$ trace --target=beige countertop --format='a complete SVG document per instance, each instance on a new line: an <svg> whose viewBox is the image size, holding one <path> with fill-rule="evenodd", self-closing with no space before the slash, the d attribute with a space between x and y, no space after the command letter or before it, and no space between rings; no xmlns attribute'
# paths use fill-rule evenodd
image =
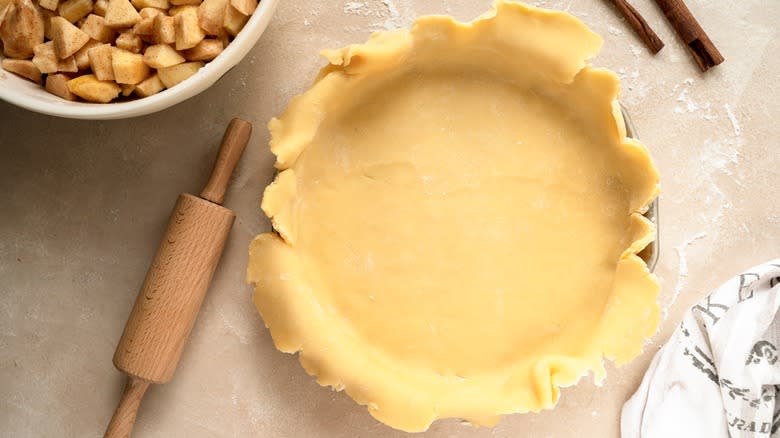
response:
<svg viewBox="0 0 780 438"><path fill-rule="evenodd" d="M323 437L404 436L376 422L345 395L319 387L299 366L295 357L277 352L250 300L250 288L244 284L247 244L270 225L258 210L261 193L274 174L265 122L282 111L290 97L306 89L322 63L317 50L364 41L371 31L408 25L414 15L443 12L467 20L486 10L491 1L401 0L283 1L271 25L249 56L212 88L189 101L155 115L116 122L83 122L40 116L0 102L0 435L12 437L101 437L119 396L125 378L111 365L111 356L178 192L197 191L204 182L223 129L230 117L241 116L255 123L256 131L229 190L226 202L238 215L228 246L173 383L150 389L139 415L136 437L210 437L214 436ZM621 369L610 368L605 384L598 388L588 379L565 391L555 411L506 417L493 429L474 429L455 420L437 421L425 436L618 437L620 407L633 391L652 356L675 327L685 309L730 275L780 254L780 211L777 207L780 167L777 139L780 135L780 95L776 81L780 68L779 1L688 1L690 7L723 53L727 62L701 75L651 0L632 0L667 44L653 59L605 0L551 0L532 3L573 12L606 39L603 51L593 64L616 70L623 79L623 99L662 173L661 258L656 271L664 287L659 300L666 310L663 325L643 356Z"/></svg>

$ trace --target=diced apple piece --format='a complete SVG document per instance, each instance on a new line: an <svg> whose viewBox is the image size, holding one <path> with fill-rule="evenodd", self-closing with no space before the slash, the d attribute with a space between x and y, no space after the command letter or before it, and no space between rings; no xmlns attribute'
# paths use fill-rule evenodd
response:
<svg viewBox="0 0 780 438"><path fill-rule="evenodd" d="M76 22L83 17L87 16L93 9L93 4L92 0L68 0L59 4L58 11L60 16L72 23Z"/></svg>
<svg viewBox="0 0 780 438"><path fill-rule="evenodd" d="M145 8L155 8L165 10L169 9L171 5L170 4L169 0L131 0L132 4L137 10L141 10Z"/></svg>
<svg viewBox="0 0 780 438"><path fill-rule="evenodd" d="M0 27L2 27L2 24L8 14L11 10L12 5L15 9L15 6L8 0L0 0Z"/></svg>
<svg viewBox="0 0 780 438"><path fill-rule="evenodd" d="M157 16L166 16L165 12L155 8L143 8L139 13L141 16L141 21L133 27L133 33L139 35L143 41L150 44L154 44L158 43L154 34L154 21Z"/></svg>
<svg viewBox="0 0 780 438"><path fill-rule="evenodd" d="M38 2L39 6L45 9L53 11L56 11L59 4L59 0L39 0Z"/></svg>
<svg viewBox="0 0 780 438"><path fill-rule="evenodd" d="M134 89L135 89L136 85L132 84L120 84L120 87L122 96L126 97L133 93Z"/></svg>
<svg viewBox="0 0 780 438"><path fill-rule="evenodd" d="M228 5L228 0L204 0L198 8L198 17L200 26L208 35L217 35L222 29L225 22L226 9Z"/></svg>
<svg viewBox="0 0 780 438"><path fill-rule="evenodd" d="M110 44L102 44L87 51L92 72L98 80L114 80L114 74L112 62L112 48Z"/></svg>
<svg viewBox="0 0 780 438"><path fill-rule="evenodd" d="M114 80L120 84L136 84L147 78L150 74L148 66L144 63L142 55L134 53L118 48L112 48L112 64L114 75Z"/></svg>
<svg viewBox="0 0 780 438"><path fill-rule="evenodd" d="M142 36L147 36L153 34L153 29L154 17L143 18L143 16L140 21L133 26L132 32L137 35Z"/></svg>
<svg viewBox="0 0 780 438"><path fill-rule="evenodd" d="M165 15L165 11L163 10L151 7L147 7L139 10L139 15L140 15L142 19L149 18L153 18L159 15Z"/></svg>
<svg viewBox="0 0 780 438"><path fill-rule="evenodd" d="M202 0L169 0L172 5L177 6L192 5L196 6L200 4Z"/></svg>
<svg viewBox="0 0 780 438"><path fill-rule="evenodd" d="M159 44L174 44L176 40L175 37L175 21L174 17L159 15L154 18L153 33L154 40Z"/></svg>
<svg viewBox="0 0 780 438"><path fill-rule="evenodd" d="M20 59L30 58L33 54L34 47L44 42L44 27L43 16L39 7L30 0L18 0L4 8L6 12L2 27L0 27L0 41L1 39L4 54L8 57Z"/></svg>
<svg viewBox="0 0 780 438"><path fill-rule="evenodd" d="M198 23L198 16L197 7L192 6L188 6L176 15L174 20L175 28L175 45L177 50L183 50L191 48L197 45L205 37L205 33Z"/></svg>
<svg viewBox="0 0 780 438"><path fill-rule="evenodd" d="M222 41L215 39L205 39L198 44L198 45L191 49L184 51L185 58L190 61L210 61L212 60L223 51L224 47Z"/></svg>
<svg viewBox="0 0 780 438"><path fill-rule="evenodd" d="M15 10L15 7L10 1L6 0L0 0L0 27L2 27L3 22L8 15L12 10L12 6Z"/></svg>
<svg viewBox="0 0 780 438"><path fill-rule="evenodd" d="M72 56L61 60L57 56L55 50L53 41L52 41L35 46L32 61L41 72L48 74L58 72L77 72L78 70L75 60Z"/></svg>
<svg viewBox="0 0 780 438"><path fill-rule="evenodd" d="M59 59L64 59L70 57L80 49L90 40L90 36L62 17L53 17L51 20L51 26L52 39L54 43L55 52Z"/></svg>
<svg viewBox="0 0 780 438"><path fill-rule="evenodd" d="M140 83L135 86L134 92L137 96L142 97L147 97L156 94L165 89L165 86L160 79L158 74L154 74Z"/></svg>
<svg viewBox="0 0 780 438"><path fill-rule="evenodd" d="M59 73L61 74L51 74L46 77L45 86L45 90L50 93L57 96L70 101L77 101L77 96L71 93L67 85L71 78L69 76Z"/></svg>
<svg viewBox="0 0 780 438"><path fill-rule="evenodd" d="M111 81L100 81L93 74L88 74L71 79L67 84L70 92L90 102L107 103L117 97L121 91L120 86Z"/></svg>
<svg viewBox="0 0 780 438"><path fill-rule="evenodd" d="M57 72L66 73L74 73L78 72L78 67L76 63L75 58L72 56L62 60L58 60L58 68Z"/></svg>
<svg viewBox="0 0 780 438"><path fill-rule="evenodd" d="M160 79L166 88L170 88L185 80L196 73L199 69L203 67L204 63L199 61L197 62L189 62L161 69L159 69L157 73Z"/></svg>
<svg viewBox="0 0 780 438"><path fill-rule="evenodd" d="M153 45L157 43L156 39L155 39L154 35L150 34L151 35L138 35L140 39L144 42L145 47L149 45ZM146 49L142 49L142 51L144 50Z"/></svg>
<svg viewBox="0 0 780 438"><path fill-rule="evenodd" d="M115 28L122 28L131 27L141 20L140 16L129 0L108 0L108 4L105 16L105 24L110 27Z"/></svg>
<svg viewBox="0 0 780 438"><path fill-rule="evenodd" d="M90 68L90 62L88 52L90 49L101 45L102 43L98 41L94 40L90 40L80 49L73 56L76 62L77 67L80 71L85 69Z"/></svg>
<svg viewBox="0 0 780 438"><path fill-rule="evenodd" d="M119 48L134 53L140 53L144 46L144 44L139 35L137 35L131 32L122 32L116 40L115 45Z"/></svg>
<svg viewBox="0 0 780 438"><path fill-rule="evenodd" d="M258 4L258 0L230 0L230 5L234 7L237 11L244 15L248 16L252 14L256 9Z"/></svg>
<svg viewBox="0 0 780 438"><path fill-rule="evenodd" d="M43 19L44 27L44 34L45 40L52 40L51 27L51 18L58 16L56 11L52 11L45 9L41 9Z"/></svg>
<svg viewBox="0 0 780 438"><path fill-rule="evenodd" d="M39 84L41 83L41 73L32 61L6 58L2 60L2 68L5 70L18 75Z"/></svg>
<svg viewBox="0 0 780 438"><path fill-rule="evenodd" d="M103 43L112 43L116 38L116 32L111 28L105 25L104 18L95 14L91 14L86 17L85 23L81 26L81 30L93 39Z"/></svg>
<svg viewBox="0 0 780 438"><path fill-rule="evenodd" d="M170 46L166 44L159 44L148 47L145 52L143 58L144 62L151 68L158 69L172 66L185 62L185 58L178 52Z"/></svg>
<svg viewBox="0 0 780 438"><path fill-rule="evenodd" d="M93 12L97 15L104 17L106 13L108 5L108 0L97 0L94 4Z"/></svg>
<svg viewBox="0 0 780 438"><path fill-rule="evenodd" d="M244 26L248 20L248 17L238 12L235 8L230 5L226 9L224 25L224 29L231 35L235 37L240 31Z"/></svg>

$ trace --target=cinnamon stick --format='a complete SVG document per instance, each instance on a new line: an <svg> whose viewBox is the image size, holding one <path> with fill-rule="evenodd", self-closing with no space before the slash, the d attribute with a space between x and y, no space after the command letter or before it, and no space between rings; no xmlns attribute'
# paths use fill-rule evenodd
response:
<svg viewBox="0 0 780 438"><path fill-rule="evenodd" d="M706 71L710 68L723 62L724 58L718 50L687 7L683 0L655 0L655 1L682 40L684 41L689 51L702 72Z"/></svg>
<svg viewBox="0 0 780 438"><path fill-rule="evenodd" d="M627 0L610 0L613 4L620 12L635 32L642 40L651 52L655 54L663 48L664 44L662 41L652 29L646 21L639 13Z"/></svg>

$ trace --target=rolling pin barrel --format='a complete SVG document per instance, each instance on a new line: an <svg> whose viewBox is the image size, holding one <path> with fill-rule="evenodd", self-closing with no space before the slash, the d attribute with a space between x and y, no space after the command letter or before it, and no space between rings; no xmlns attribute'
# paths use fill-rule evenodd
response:
<svg viewBox="0 0 780 438"><path fill-rule="evenodd" d="M114 365L120 370L131 376L157 384L168 382L172 378L183 349L205 296L234 220L234 214L224 207L188 194L181 194L170 217L167 229L147 274L113 358Z"/></svg>
<svg viewBox="0 0 780 438"><path fill-rule="evenodd" d="M141 400L150 384L165 383L172 378L217 266L235 218L233 212L221 206L229 179L251 135L251 124L239 119L233 119L225 133L211 177L199 197L188 194L180 195L170 217L167 228L140 290L113 358L114 365L129 376L122 398L106 430L105 438L129 438Z"/></svg>

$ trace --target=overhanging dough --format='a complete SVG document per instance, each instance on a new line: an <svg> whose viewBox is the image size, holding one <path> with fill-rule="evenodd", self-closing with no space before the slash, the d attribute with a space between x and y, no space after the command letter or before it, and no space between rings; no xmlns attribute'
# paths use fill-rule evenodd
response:
<svg viewBox="0 0 780 438"><path fill-rule="evenodd" d="M658 323L657 282L637 253L653 239L652 226L640 213L656 195L658 175L643 144L626 137L617 102L619 82L615 74L586 64L599 50L602 40L571 15L500 1L487 14L466 25L444 16L418 18L411 31L376 32L367 43L322 52L329 61L310 90L294 99L282 116L269 123L279 175L265 191L262 207L277 232L259 235L251 245L247 280L256 285L254 301L281 352L299 352L301 364L323 384L343 389L380 421L406 431L421 431L437 418L460 417L479 424L493 424L501 414L541 410L556 404L559 386L571 385L590 370L601 380L604 356L622 363L636 356Z"/></svg>

